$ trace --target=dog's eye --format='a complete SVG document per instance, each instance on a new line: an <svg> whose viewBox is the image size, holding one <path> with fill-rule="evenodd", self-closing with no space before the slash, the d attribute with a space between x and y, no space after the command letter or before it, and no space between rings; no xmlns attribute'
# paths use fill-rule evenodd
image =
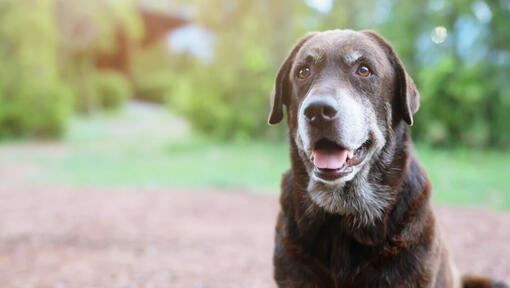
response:
<svg viewBox="0 0 510 288"><path fill-rule="evenodd" d="M305 79L309 77L311 73L311 69L308 67L305 67L301 68L298 72L298 77L301 79Z"/></svg>
<svg viewBox="0 0 510 288"><path fill-rule="evenodd" d="M367 77L371 75L371 71L370 70L367 66L363 65L362 65L357 69L357 73L359 76L366 77Z"/></svg>

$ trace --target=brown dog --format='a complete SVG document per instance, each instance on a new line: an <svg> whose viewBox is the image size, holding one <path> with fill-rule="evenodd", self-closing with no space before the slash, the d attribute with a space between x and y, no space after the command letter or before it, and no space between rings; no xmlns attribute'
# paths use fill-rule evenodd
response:
<svg viewBox="0 0 510 288"><path fill-rule="evenodd" d="M435 221L429 202L431 188L426 174L415 157L407 126L413 124L413 115L419 108L419 93L394 50L381 36L371 31L336 30L308 34L297 43L279 70L271 100L270 124L279 123L283 118L283 104L287 109L292 168L283 176L280 212L276 228L276 243L274 252L275 278L280 287L508 287L502 283L474 277L458 277Z"/></svg>

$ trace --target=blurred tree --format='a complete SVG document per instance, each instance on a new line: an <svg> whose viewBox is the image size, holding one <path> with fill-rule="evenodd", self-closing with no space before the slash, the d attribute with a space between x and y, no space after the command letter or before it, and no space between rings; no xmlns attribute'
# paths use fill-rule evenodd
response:
<svg viewBox="0 0 510 288"><path fill-rule="evenodd" d="M60 0L1 0L0 5L0 72L0 137L34 136L43 137L55 137L63 132L68 118L72 112L74 103L85 112L96 107L108 108L118 106L120 102L131 94L131 85L122 74L111 72L99 73L95 67L95 54L104 51L112 51L116 49L116 32L121 28L130 37L137 38L142 32L137 22L135 1L117 1L113 2L101 0L88 1ZM124 95L113 95L120 92Z"/></svg>
<svg viewBox="0 0 510 288"><path fill-rule="evenodd" d="M0 70L0 137L27 136L57 136L62 133L67 119L71 110L71 94L68 86L64 85L58 73L57 56L57 37L53 24L52 13L54 6L51 0L31 1L0 1L0 62L2 66Z"/></svg>
<svg viewBox="0 0 510 288"><path fill-rule="evenodd" d="M313 1L275 1L259 0L245 1L227 0L205 1L195 0L187 3L197 11L196 22L214 32L217 38L212 63L204 63L195 59L180 67L172 81L176 83L170 91L172 108L181 111L200 130L223 137L232 137L237 135L254 136L266 135L265 118L268 107L268 95L272 87L274 74L279 64L295 40L307 31L343 28L376 30L392 42L421 91L422 103L413 132L418 140L439 145L510 146L510 94L509 90L510 62L510 4L505 0L486 2L482 0L434 0L426 1L410 0L372 0L360 2L343 0L333 1L330 9L313 9L304 3Z"/></svg>
<svg viewBox="0 0 510 288"><path fill-rule="evenodd" d="M182 113L199 130L225 139L256 137L279 139L283 137L283 124L279 129L266 129L269 96L277 69L295 41L308 31L343 28L376 30L391 41L417 84L422 96L421 107L412 130L416 139L437 145L510 146L510 35L510 5L508 0L485 1L481 0L369 0L361 2L342 0L321 1L219 0L178 0L170 2L152 1L173 11L181 4L194 14L194 24L207 30L214 40L211 48L205 38L197 45L211 54L209 59L200 58L190 52L181 55L169 53L167 40L138 50L130 60L133 67L131 82L112 72L98 73L95 58L99 53L118 52L118 30L125 32L126 41L143 39L143 26L136 12L139 1L75 0L0 0L0 60L3 64L0 70L0 135L53 135L63 130L73 100L80 111L87 111L120 103L125 95L112 96L117 93L133 94L130 82L134 83L137 92L152 101L168 103L172 110Z"/></svg>
<svg viewBox="0 0 510 288"><path fill-rule="evenodd" d="M447 2L434 1L425 9L424 21L415 39L417 53L414 58L408 59L413 65L413 71L422 95L422 106L417 116L416 126L413 131L418 139L434 144L446 145L459 144L482 147L487 146L510 146L510 109L507 79L510 75L509 47L510 37L508 30L510 26L510 11L501 4L491 6L485 1L458 0ZM449 35L442 43L434 43L430 40L434 35L436 25L444 27Z"/></svg>
<svg viewBox="0 0 510 288"><path fill-rule="evenodd" d="M274 130L266 129L267 110L270 91L273 84L275 72L296 37L303 32L295 29L297 21L304 4L287 0L281 1L271 1L267 0L255 1L215 0L211 1L192 1L187 3L193 5L197 12L196 23L215 32L215 36L214 55L210 63L194 59L181 66L173 79L175 83L169 97L171 107L187 116L195 128L223 138L262 136L273 132L272 138L277 137Z"/></svg>
<svg viewBox="0 0 510 288"><path fill-rule="evenodd" d="M131 0L119 1L91 0L87 1L71 0L58 0L56 4L55 15L57 27L60 36L60 67L64 78L74 89L76 95L75 108L81 112L90 112L100 108L108 108L110 107L101 105L109 101L100 97L119 92L129 93L125 95L115 95L115 99L125 99L133 94L131 84L127 79L121 79L128 76L119 73L113 78L117 79L115 86L124 85L123 89L114 89L105 94L98 91L104 88L107 82L113 85L112 76L104 81L97 81L102 76L114 73L99 73L96 59L105 53L127 54L127 44L132 40L139 39L143 34L143 29L136 8L136 2ZM127 67L120 67L123 73L127 73Z"/></svg>

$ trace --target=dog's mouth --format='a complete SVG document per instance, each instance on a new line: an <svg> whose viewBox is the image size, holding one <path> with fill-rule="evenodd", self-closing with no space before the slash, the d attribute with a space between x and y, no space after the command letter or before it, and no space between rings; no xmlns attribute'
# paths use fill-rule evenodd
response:
<svg viewBox="0 0 510 288"><path fill-rule="evenodd" d="M325 138L323 138L315 144L310 160L314 165L314 169L313 173L320 178L327 181L333 181L345 176L353 172L355 166L361 163L364 159L370 146L371 142L370 140L365 141L360 147L354 150L349 150L330 140Z"/></svg>

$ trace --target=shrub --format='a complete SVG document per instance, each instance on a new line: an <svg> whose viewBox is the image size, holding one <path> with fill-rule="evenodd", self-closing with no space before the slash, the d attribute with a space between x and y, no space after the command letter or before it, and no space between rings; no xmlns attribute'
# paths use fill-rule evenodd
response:
<svg viewBox="0 0 510 288"><path fill-rule="evenodd" d="M179 75L187 66L191 59L186 55L174 55L169 52L168 45L163 41L143 49L139 49L134 52L131 59L131 65L137 99L157 103L166 103L168 92L173 89L176 81L178 81Z"/></svg>
<svg viewBox="0 0 510 288"><path fill-rule="evenodd" d="M125 101L132 96L132 90L131 85L123 75L117 72L113 71L102 71L95 74L94 89L94 93L97 100L98 98L98 102L101 107L106 110L112 110L117 108L121 106Z"/></svg>
<svg viewBox="0 0 510 288"><path fill-rule="evenodd" d="M75 108L78 112L86 114L100 109L111 110L118 108L126 100L132 96L133 92L130 82L126 79L124 75L118 72L106 70L102 71L95 71L95 69L90 69L88 73L81 73L82 77L77 77L78 75L69 80L75 90Z"/></svg>
<svg viewBox="0 0 510 288"><path fill-rule="evenodd" d="M168 92L173 87L172 85L173 81L172 81L174 73L168 70L169 71L161 71L140 75L136 80L136 97L142 100L157 103L165 103Z"/></svg>
<svg viewBox="0 0 510 288"><path fill-rule="evenodd" d="M17 83L16 87L7 94L5 89L0 89L0 137L34 137L51 138L60 136L65 130L66 124L72 110L72 95L71 90L61 84L55 83L49 84L28 80L24 80Z"/></svg>
<svg viewBox="0 0 510 288"><path fill-rule="evenodd" d="M273 70L267 67L267 61L258 62L254 61L252 66L247 62L259 55L246 55L245 59L240 59L238 64L225 67L220 60L215 64L206 64L196 63L192 64L191 72L177 76L173 89L169 91L168 102L171 109L185 115L193 127L201 131L220 138L242 138L268 136L267 119L269 104L269 97L273 82ZM245 51L249 54L261 52Z"/></svg>
<svg viewBox="0 0 510 288"><path fill-rule="evenodd" d="M277 2L268 0L256 1L241 1L229 11L215 11L222 6L222 0L215 0L200 4L201 17L197 21L204 23L203 27L215 27L213 50L214 58L201 60L185 58L180 55L175 58L183 58L188 61L178 66L174 77L174 84L168 95L170 108L183 114L191 123L194 128L217 137L226 139L259 137L268 138L283 138L285 125L270 129L266 126L269 109L269 99L277 69L289 50L290 46L295 39L295 28L292 24L285 25L281 23L292 23L300 17L294 13L288 13L288 1ZM225 13L221 18L216 16ZM272 7L270 10L263 7Z"/></svg>
<svg viewBox="0 0 510 288"><path fill-rule="evenodd" d="M498 89L498 84L495 79L488 79L487 75L492 73L488 67L484 67L483 63L471 66L465 66L451 58L443 58L437 65L422 69L419 74L418 83L422 98L420 110L416 116L416 125L413 129L414 136L422 141L437 145L444 145L461 144L478 147L491 146L502 146L510 144L508 138L510 134L510 113L510 101L506 100L508 96L505 89Z"/></svg>
<svg viewBox="0 0 510 288"><path fill-rule="evenodd" d="M62 81L58 74L56 33L52 18L54 6L54 1L48 0L40 1L0 1L0 137L57 137L63 132L72 108L72 93Z"/></svg>

